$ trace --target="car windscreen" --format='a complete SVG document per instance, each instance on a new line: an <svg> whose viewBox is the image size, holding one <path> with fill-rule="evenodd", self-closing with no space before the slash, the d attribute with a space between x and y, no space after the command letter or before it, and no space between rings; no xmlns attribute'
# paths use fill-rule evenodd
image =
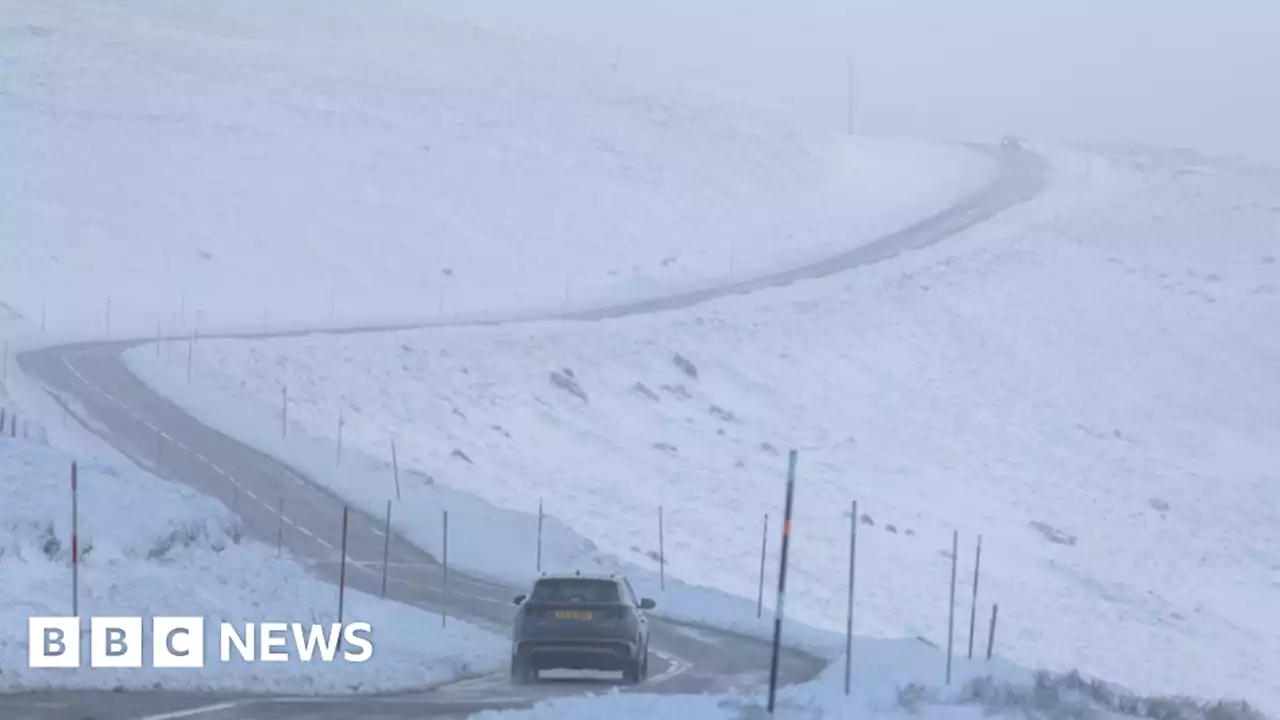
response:
<svg viewBox="0 0 1280 720"><path fill-rule="evenodd" d="M618 584L607 580L569 578L539 579L534 586L531 600L547 602L619 602Z"/></svg>

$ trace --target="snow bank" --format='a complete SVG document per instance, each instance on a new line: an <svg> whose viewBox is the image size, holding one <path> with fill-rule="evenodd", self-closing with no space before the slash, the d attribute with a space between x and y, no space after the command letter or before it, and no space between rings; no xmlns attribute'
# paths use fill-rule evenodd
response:
<svg viewBox="0 0 1280 720"><path fill-rule="evenodd" d="M472 504L475 530L457 529L476 566L522 578L532 572L537 503L574 532L548 551L558 564L611 563L657 572L657 506L664 506L666 579L721 588L739 598L736 616L753 625L763 514L772 513L765 600L772 594L787 448L801 449L788 614L818 628L843 629L850 500L861 502L858 632L945 642L952 530L961 531L959 642L966 642L975 535L984 537L976 642L984 642L990 603L1002 605L996 652L1027 666L1085 670L1150 693L1243 696L1267 708L1280 705L1273 679L1280 662L1280 636L1266 609L1276 604L1280 509L1271 490L1280 453L1280 347L1271 329L1280 319L1280 211L1276 176L1180 156L1098 156L1054 150L1054 189L1048 196L938 246L842 277L719 302L687 312L593 324L540 324L383 335L201 344L194 385L187 387L182 363L158 364L144 348L128 361L149 382L221 429L274 436L281 386L289 386L291 433L308 439L291 448L261 439L348 498L375 508L393 491L385 461L396 438L402 468L414 468L406 502ZM323 471L340 407L345 414L344 444L374 459L357 475ZM524 555L485 558L487 543L498 535ZM400 528L432 548L434 529ZM677 352L697 366L693 378L672 362ZM568 378L587 399L565 392Z"/></svg>
<svg viewBox="0 0 1280 720"><path fill-rule="evenodd" d="M611 60L491 35L437 20L412 3L363 4L241 0L214 3L52 0L9 7L0 23L7 101L0 106L0 195L5 198L0 247L0 297L50 333L184 333L221 327L254 328L594 304L606 298L692 287L857 244L902 221L940 207L984 181L988 163L963 148L921 141L811 137L757 114L630 85L611 70Z"/></svg>
<svg viewBox="0 0 1280 720"><path fill-rule="evenodd" d="M0 691L54 688L223 690L301 693L360 692L411 689L502 666L508 648L505 639L457 620L443 629L437 615L349 590L343 620L372 624L374 656L365 663L303 663L296 657L285 663L212 662L201 670L87 668L87 621L82 627L83 670L27 669L27 617L71 614L69 455L47 448L3 438L0 447L0 577ZM313 578L287 557L277 559L274 549L240 538L238 520L219 503L125 465L93 460L80 462L80 615L170 615L206 617L206 648L218 648L218 622L334 622L336 614L336 588Z"/></svg>
<svg viewBox="0 0 1280 720"><path fill-rule="evenodd" d="M871 672L854 676L849 696L844 694L843 667L832 666L812 683L779 690L773 715L767 713L767 693L685 696L624 694L616 691L593 696L551 700L523 710L489 711L471 716L476 720L512 720L621 718L683 717L692 720L735 720L770 717L796 719L888 717L939 720L977 720L998 715L1017 715L1034 720L1061 718L1139 718L1153 720L1267 720L1265 715L1247 703L1238 701L1201 701L1184 697L1143 696L1113 684L1088 679L1075 672L1061 674L1031 673L1006 665L996 667L958 666L951 687L933 684L927 658L911 657L904 647L880 646Z"/></svg>

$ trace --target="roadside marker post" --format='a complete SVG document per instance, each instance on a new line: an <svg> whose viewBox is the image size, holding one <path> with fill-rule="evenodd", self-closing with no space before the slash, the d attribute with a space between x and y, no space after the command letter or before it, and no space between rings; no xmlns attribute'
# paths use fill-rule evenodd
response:
<svg viewBox="0 0 1280 720"><path fill-rule="evenodd" d="M954 631L955 599L956 576L958 555L958 530L953 532L951 580L950 581L950 595L948 629L946 672L946 684L950 685L952 676L952 666Z"/></svg>
<svg viewBox="0 0 1280 720"><path fill-rule="evenodd" d="M982 536L978 534L977 541L974 574L974 579L972 591L971 611L968 638L968 651L967 656L970 661L973 657L974 636L976 629L976 609L978 596L979 578L982 544Z"/></svg>
<svg viewBox="0 0 1280 720"><path fill-rule="evenodd" d="M396 499L401 500L401 491L398 474L398 463L395 440L391 440L391 450L393 469L393 476L395 484L396 494Z"/></svg>
<svg viewBox="0 0 1280 720"><path fill-rule="evenodd" d="M72 515L72 530L71 543L72 565L72 616L78 617L78 560L79 556L78 549L78 464L73 461L71 469Z"/></svg>
<svg viewBox="0 0 1280 720"><path fill-rule="evenodd" d="M762 617L763 592L765 575L768 523L768 513L765 513L764 517L760 561L759 581L758 586L757 613L757 619Z"/></svg>
<svg viewBox="0 0 1280 720"><path fill-rule="evenodd" d="M392 506L392 501L388 499L387 504L386 516L384 528L384 554L382 568L381 596L384 600L386 596L388 569L389 547L391 533L390 526Z"/></svg>
<svg viewBox="0 0 1280 720"><path fill-rule="evenodd" d="M768 711L770 715L774 714L785 601L785 587L795 479L795 473L797 461L797 451L793 449L789 454L788 470L779 573L777 598L770 673L768 703Z"/></svg>
<svg viewBox="0 0 1280 720"><path fill-rule="evenodd" d="M542 557L542 537L544 516L543 507L543 501L540 497L538 507L537 537L536 548L536 571L541 573Z"/></svg>
<svg viewBox="0 0 1280 720"><path fill-rule="evenodd" d="M665 592L665 558L664 537L663 508L660 504L658 511L658 529L659 551L660 589Z"/></svg>
<svg viewBox="0 0 1280 720"><path fill-rule="evenodd" d="M338 623L341 625L343 617L345 594L346 561L347 557L348 521L349 512L349 508L344 505L343 510L340 567L339 592L338 615Z"/></svg>
<svg viewBox="0 0 1280 720"><path fill-rule="evenodd" d="M988 645L987 646L986 659L990 660L992 656L996 627L998 616L998 603L992 606L992 611L989 629Z"/></svg>
<svg viewBox="0 0 1280 720"><path fill-rule="evenodd" d="M443 594L442 619L442 626L446 625L449 605L448 582L448 510L443 510L443 524L442 528L443 538L442 566L443 570L442 587Z"/></svg>
<svg viewBox="0 0 1280 720"><path fill-rule="evenodd" d="M282 496L278 502L278 520L277 543L277 557L282 557L282 547L284 516L283 512L284 504L284 499Z"/></svg>
<svg viewBox="0 0 1280 720"><path fill-rule="evenodd" d="M288 393L287 384L282 387L282 418L281 422L282 434L282 439L287 438L288 416Z"/></svg>
<svg viewBox="0 0 1280 720"><path fill-rule="evenodd" d="M854 600L856 557L856 545L858 514L858 502L853 500L850 513L851 526L849 560L848 592L846 630L846 659L844 692L847 697L851 690L852 634L854 607Z"/></svg>
<svg viewBox="0 0 1280 720"><path fill-rule="evenodd" d="M337 445L336 464L341 465L342 453L343 427L345 423L342 407L339 411L337 438Z"/></svg>

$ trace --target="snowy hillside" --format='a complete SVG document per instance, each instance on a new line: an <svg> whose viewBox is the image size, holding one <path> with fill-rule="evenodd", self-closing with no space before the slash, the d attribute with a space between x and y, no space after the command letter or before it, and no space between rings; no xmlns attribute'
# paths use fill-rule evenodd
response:
<svg viewBox="0 0 1280 720"><path fill-rule="evenodd" d="M400 438L401 460L449 491L472 493L500 507L530 513L542 498L549 514L623 561L654 569L656 507L665 506L667 575L755 599L762 515L778 520L788 446L801 449L790 614L818 626L843 628L849 501L861 502L858 630L867 635L945 640L951 530L961 531L961 644L965 641L974 538L984 536L978 632L983 639L989 603L1002 606L996 652L1027 666L1082 670L1145 692L1240 696L1276 710L1280 635L1266 610L1280 601L1280 508L1273 492L1280 460L1280 344L1271 329L1280 321L1280 183L1275 176L1180 157L1099 157L1054 151L1055 184L1050 196L931 249L840 277L660 316L593 324L549 324L333 338L200 344L195 385L187 387L181 363L157 363L145 348L129 360L151 383L226 429L278 427L280 387L289 385L290 421L309 437L333 437L339 407L346 413L345 443L371 457L385 459L390 439ZM371 508L386 499L385 478L327 479ZM695 378L672 362L677 352L697 367Z"/></svg>
<svg viewBox="0 0 1280 720"><path fill-rule="evenodd" d="M626 84L607 59L528 44L434 20L411 2L360 3L260 2L0 1L0 290L0 299L49 332L191 332L194 328L271 326L562 306L691 286L803 260L877 236L944 205L982 181L987 163L963 148L922 141L807 137L782 122Z"/></svg>
<svg viewBox="0 0 1280 720"><path fill-rule="evenodd" d="M89 670L87 650L82 647L85 668L71 671L27 669L27 616L71 614L70 529L71 521L69 475L72 457L51 448L0 438L0 582L0 691L46 688L152 688L325 693L419 688L466 673L500 667L506 658L506 639L458 620L443 628L438 615L348 590L344 620L369 622L373 630L374 657L364 663L257 663L211 663L197 674L182 670ZM206 618L206 648L218 648L217 622L333 622L336 615L336 588L311 577L303 568L268 547L239 537L238 520L216 501L158 479L131 466L100 461L80 463L80 615L200 616Z"/></svg>

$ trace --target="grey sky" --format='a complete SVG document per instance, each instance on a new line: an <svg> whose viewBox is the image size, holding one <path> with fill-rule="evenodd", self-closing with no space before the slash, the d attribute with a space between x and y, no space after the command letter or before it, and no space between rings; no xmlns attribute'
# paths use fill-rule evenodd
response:
<svg viewBox="0 0 1280 720"><path fill-rule="evenodd" d="M606 50L621 45L625 64L669 72L694 85L761 102L789 107L808 124L840 130L845 123L846 56L855 57L858 129L871 132L899 132L946 137L992 136L1008 131L1045 138L1143 142L1249 155L1280 166L1280 3L1275 0L1080 0L1068 3L1043 0L559 0L419 0L437 14L529 34L565 38Z"/></svg>

